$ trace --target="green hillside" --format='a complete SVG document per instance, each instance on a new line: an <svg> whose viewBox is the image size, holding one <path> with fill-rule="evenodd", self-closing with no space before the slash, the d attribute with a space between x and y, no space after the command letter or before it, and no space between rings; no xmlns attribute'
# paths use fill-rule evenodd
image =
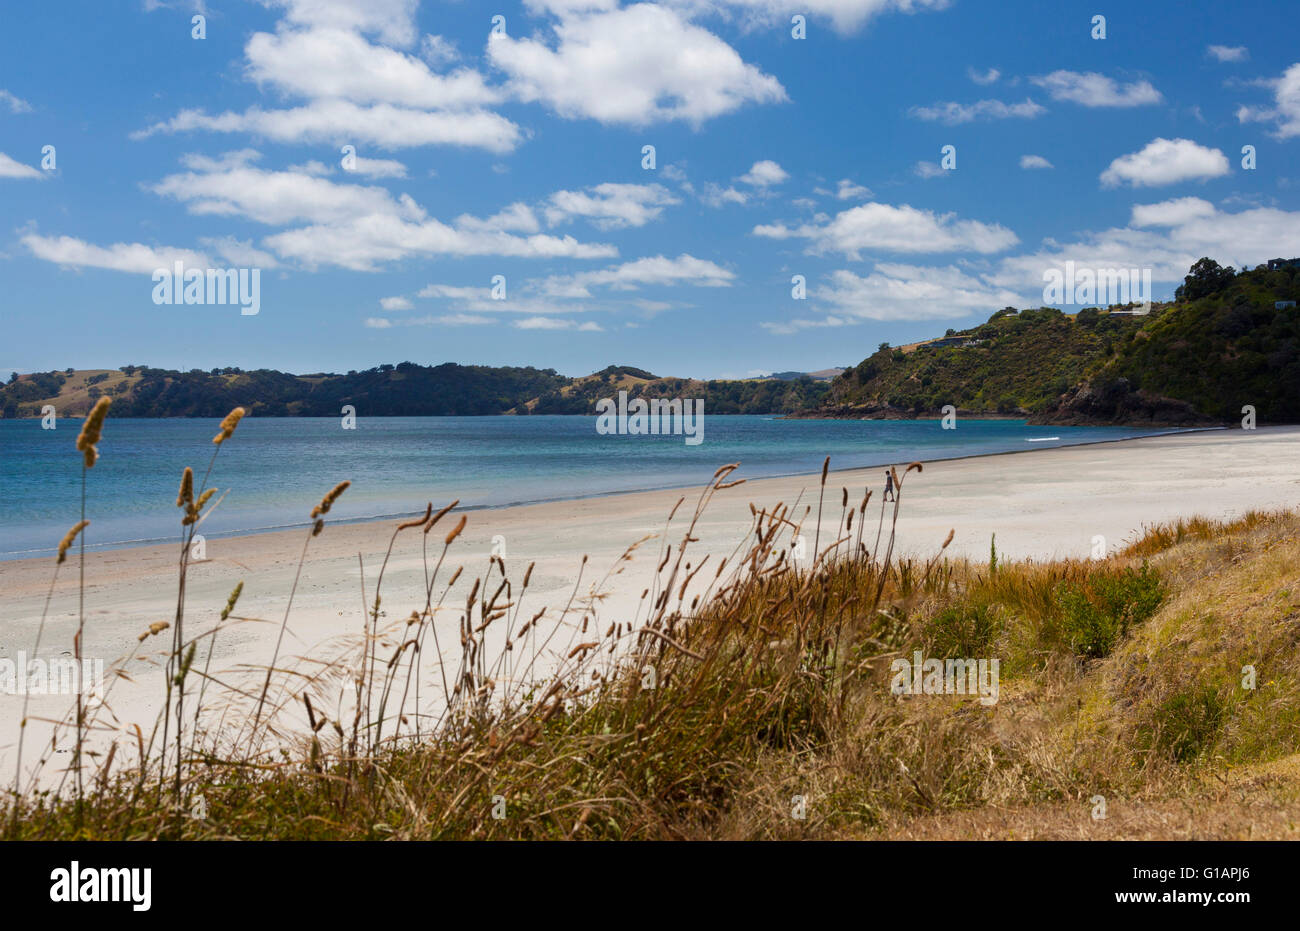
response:
<svg viewBox="0 0 1300 931"><path fill-rule="evenodd" d="M1239 420L1243 405L1253 405L1261 422L1300 422L1300 310L1275 304L1300 299L1300 260L1277 260L1240 274L1204 258L1192 267L1173 303L1154 304L1146 316L1126 314L1133 308L1087 309L1070 316L1050 307L1028 310L1002 309L977 328L949 332L945 338L898 348L885 346L835 380L823 407L804 416L859 417L937 416L949 404L968 414L1022 416L1044 423L1143 423L1179 425Z"/></svg>

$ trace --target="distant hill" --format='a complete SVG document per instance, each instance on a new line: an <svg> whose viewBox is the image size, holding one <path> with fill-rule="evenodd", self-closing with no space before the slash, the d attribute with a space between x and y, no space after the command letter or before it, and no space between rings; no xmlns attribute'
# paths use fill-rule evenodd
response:
<svg viewBox="0 0 1300 931"><path fill-rule="evenodd" d="M806 377L816 381L830 381L845 371L845 367L825 369L813 372L801 372L793 371L773 373L766 377L770 379L790 381Z"/></svg>
<svg viewBox="0 0 1300 931"><path fill-rule="evenodd" d="M1191 269L1173 303L1153 304L1148 315L1132 315L1133 305L1067 315L1053 308L999 310L980 326L902 347L883 346L834 381L824 404L801 416L883 418L938 416L949 403L967 415L1024 417L1039 423L1187 425L1240 421L1242 405L1253 405L1260 422L1300 422L1300 314L1294 302L1300 299L1300 260L1277 260L1240 273L1203 258Z"/></svg>
<svg viewBox="0 0 1300 931"><path fill-rule="evenodd" d="M183 372L130 365L118 370L74 370L18 375L0 390L0 414L7 418L40 416L43 406L52 404L62 416L83 416L102 394L114 398L114 417L223 417L233 406L244 406L255 416L336 416L345 404L368 416L536 414L591 414L599 398L616 396L619 390L647 398L702 398L709 413L783 414L820 405L830 386L806 377L791 381L703 381L680 378L662 378L633 366L611 366L592 375L576 378L560 375L555 370L520 367L461 366L450 362L432 367L405 362L342 374L295 375L278 371L229 368Z"/></svg>

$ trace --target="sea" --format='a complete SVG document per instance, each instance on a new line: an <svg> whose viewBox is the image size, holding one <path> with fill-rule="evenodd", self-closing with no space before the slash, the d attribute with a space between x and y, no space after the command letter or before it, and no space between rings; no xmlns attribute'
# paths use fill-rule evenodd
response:
<svg viewBox="0 0 1300 931"><path fill-rule="evenodd" d="M704 484L723 463L741 463L734 480L817 473L828 455L834 470L1041 449L1114 440L1174 431L1110 427L1033 427L1020 420L958 420L955 429L943 429L940 420L883 421L789 420L767 415L705 415L702 442L688 445L683 435L601 434L593 416L398 417L358 418L350 429L342 418L246 417L216 455L209 481L222 501L199 529L207 538L307 526L311 509L332 486L345 479L353 484L331 511L331 521L355 521L410 516L459 498L461 508L476 509ZM175 505L182 470L190 465L200 481L213 455L218 419L109 419L99 445L100 459L86 474L87 549L179 541L181 512ZM0 560L53 555L63 534L81 518L82 457L74 448L81 421L61 418L55 429L43 429L39 419L0 420Z"/></svg>

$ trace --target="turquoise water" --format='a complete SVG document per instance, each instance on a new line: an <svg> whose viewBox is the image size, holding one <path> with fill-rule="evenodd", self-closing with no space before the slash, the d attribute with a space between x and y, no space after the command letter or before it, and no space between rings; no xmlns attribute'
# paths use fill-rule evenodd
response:
<svg viewBox="0 0 1300 931"><path fill-rule="evenodd" d="M703 444L688 446L681 436L598 435L594 416L493 417L406 417L359 419L355 430L343 430L338 418L246 418L218 456L211 483L229 494L201 529L207 537L307 525L310 510L338 480L354 482L330 515L337 521L409 515L460 498L463 507L477 508L701 484L723 463L741 461L738 477L754 478L818 472L827 454L834 469L1044 448L1146 435L1156 431L1109 427L1036 427L1020 421L960 421L956 430L942 430L939 421L841 421L783 420L767 416L705 415ZM110 419L100 445L101 460L88 473L87 547L117 546L179 539L179 513L174 504L181 473L187 464L201 477L213 450L216 419ZM79 519L81 458L74 448L81 422L69 419L45 431L38 420L0 420L0 560L51 554L65 531Z"/></svg>

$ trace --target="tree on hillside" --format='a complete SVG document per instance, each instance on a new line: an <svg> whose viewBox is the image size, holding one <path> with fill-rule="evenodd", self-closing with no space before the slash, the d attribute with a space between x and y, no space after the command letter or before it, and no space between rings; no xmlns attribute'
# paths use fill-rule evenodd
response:
<svg viewBox="0 0 1300 931"><path fill-rule="evenodd" d="M1175 301L1191 301L1217 292L1228 286L1235 276L1235 271L1231 266L1224 268L1215 261L1207 257L1203 257L1191 266L1189 273L1184 279L1184 284L1175 290Z"/></svg>

